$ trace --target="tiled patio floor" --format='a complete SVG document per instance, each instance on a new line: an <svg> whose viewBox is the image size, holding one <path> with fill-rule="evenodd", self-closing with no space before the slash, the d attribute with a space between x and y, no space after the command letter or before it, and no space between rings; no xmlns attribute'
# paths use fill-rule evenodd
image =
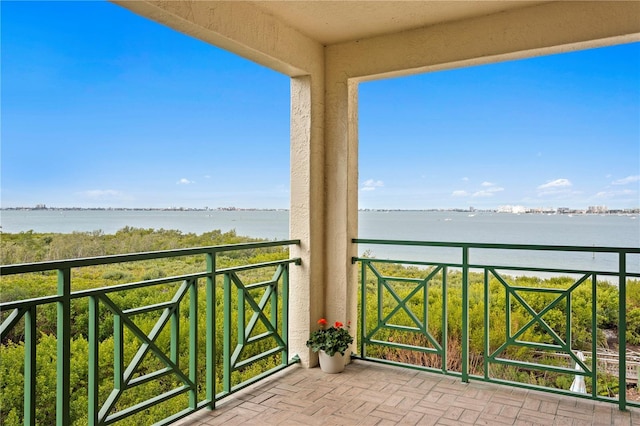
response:
<svg viewBox="0 0 640 426"><path fill-rule="evenodd" d="M296 366L285 370L224 400L212 411L202 411L177 423L181 426L220 425L461 425L467 424L486 425L640 425L640 411L635 409L625 412L619 411L616 405L479 382L463 383L457 378L356 360L340 374L324 374L318 368L308 369Z"/></svg>

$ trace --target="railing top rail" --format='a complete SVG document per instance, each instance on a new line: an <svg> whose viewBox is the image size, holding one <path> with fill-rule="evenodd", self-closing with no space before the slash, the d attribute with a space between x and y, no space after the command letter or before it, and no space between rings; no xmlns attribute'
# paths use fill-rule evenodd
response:
<svg viewBox="0 0 640 426"><path fill-rule="evenodd" d="M563 268L543 268L527 266L509 266L494 264L484 264L470 263L466 265L471 269L491 269L509 271L517 271L572 274L590 275L593 274L605 276L616 276L620 273L614 271L599 270L587 269ZM352 263L363 261L367 261L371 262L421 266L444 266L456 268L462 268L465 264L458 262L431 262L389 259L384 259L361 257L352 257ZM632 278L640 278L640 273L627 271L626 276Z"/></svg>
<svg viewBox="0 0 640 426"><path fill-rule="evenodd" d="M0 276L10 275L23 273L40 272L61 269L92 266L135 261L176 257L212 253L249 249L273 247L300 244L300 239L293 240L271 241L200 247L159 251L123 254L93 257L77 259L50 261L24 264L6 265L0 265Z"/></svg>
<svg viewBox="0 0 640 426"><path fill-rule="evenodd" d="M525 250L567 251L586 252L621 253L627 253L640 254L640 247L616 247L594 246L551 245L525 244L472 243L474 242L451 242L429 241L403 240L369 239L355 238L351 242L361 244L398 245L432 247L446 247L469 248L492 249Z"/></svg>
<svg viewBox="0 0 640 426"><path fill-rule="evenodd" d="M185 280L193 280L209 276L209 272L200 272L198 273L193 273L147 280L76 291L69 293L70 299L75 299L145 287L149 287L161 284L172 283ZM34 306L59 302L65 296L55 295L5 302L0 302L0 311ZM245 270L276 266L291 263L300 264L301 258L291 258L280 260L253 264L215 270L215 275L221 275L225 273L245 271Z"/></svg>

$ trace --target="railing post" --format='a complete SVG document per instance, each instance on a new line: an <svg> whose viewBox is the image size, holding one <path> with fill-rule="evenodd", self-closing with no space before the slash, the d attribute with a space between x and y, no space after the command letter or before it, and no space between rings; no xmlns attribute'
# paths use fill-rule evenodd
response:
<svg viewBox="0 0 640 426"><path fill-rule="evenodd" d="M70 305L71 277L70 268L58 269L58 295L61 299L57 304L57 382L56 391L56 422L58 426L66 426L71 424L70 417L69 403L70 395L70 355L71 313Z"/></svg>
<svg viewBox="0 0 640 426"><path fill-rule="evenodd" d="M289 264L282 265L283 270L282 299L282 311L281 315L282 321L282 325L281 336L285 344L285 348L282 357L282 365L287 365L290 357L288 333L289 327ZM273 320L274 327L277 331L277 309L273 308L278 306L277 293L276 294L275 303L272 304L272 308L275 313ZM277 282L276 287L277 289Z"/></svg>
<svg viewBox="0 0 640 426"><path fill-rule="evenodd" d="M566 295L566 304L567 302L565 313L566 335L566 342L569 348L573 349L572 328L572 292L567 290Z"/></svg>
<svg viewBox="0 0 640 426"><path fill-rule="evenodd" d="M593 274L591 283L592 285L592 292L591 296L592 300L592 310L591 327L592 331L591 364L592 391L592 395L595 399L598 395L597 388L597 331L598 333L597 326L597 281L596 274Z"/></svg>
<svg viewBox="0 0 640 426"><path fill-rule="evenodd" d="M488 359L490 352L490 284L489 273L486 268L484 271L484 328L483 332L484 336L484 345L483 364L484 376L485 380L489 380L489 364Z"/></svg>
<svg viewBox="0 0 640 426"><path fill-rule="evenodd" d="M619 252L619 321L618 325L619 335L619 369L618 373L619 377L619 409L623 411L626 410L626 256L624 252Z"/></svg>
<svg viewBox="0 0 640 426"><path fill-rule="evenodd" d="M465 244L462 248L462 266L463 264L462 273L462 332L461 330L462 338L462 369L461 373L463 382L469 382L468 372L469 362L469 352L468 313L469 308L468 291L469 247Z"/></svg>
<svg viewBox="0 0 640 426"><path fill-rule="evenodd" d="M206 369L207 373L206 382L206 397L209 402L208 408L212 410L215 409L215 399L216 391L215 387L216 377L215 359L216 353L215 347L216 343L216 323L215 306L216 308L215 273L216 253L212 251L206 254L207 273L206 286Z"/></svg>
<svg viewBox="0 0 640 426"><path fill-rule="evenodd" d="M359 326L360 333L360 337L359 341L360 345L360 355L362 359L366 359L365 335L366 331L366 292L366 266L368 262L364 260L361 260L361 309L360 328Z"/></svg>
<svg viewBox="0 0 640 426"><path fill-rule="evenodd" d="M444 265L443 269L442 292L442 322L441 326L442 338L442 370L445 375L448 370L448 302L447 289L448 285L447 281L448 273L448 267ZM428 305L428 296L424 303Z"/></svg>
<svg viewBox="0 0 640 426"><path fill-rule="evenodd" d="M244 348L246 344L245 328L246 322L246 312L245 295L244 288L242 289L237 288L236 294L237 300L237 343L240 347ZM226 288L226 280L227 276L225 273L225 290ZM229 325L231 325L231 316L229 319ZM231 375L231 370L229 370L229 378ZM228 359L231 360L231 354ZM228 279L231 279L230 275ZM231 345L228 346L231 348Z"/></svg>
<svg viewBox="0 0 640 426"><path fill-rule="evenodd" d="M36 426L36 373L37 369L36 362L36 343L37 339L36 318L36 307L34 306L25 311L25 319L24 330L25 330L24 347L24 425Z"/></svg>
<svg viewBox="0 0 640 426"><path fill-rule="evenodd" d="M198 280L192 280L190 287L189 297L190 301L189 316L189 379L195 385L189 392L189 405L192 410L197 409L198 395L198 333Z"/></svg>
<svg viewBox="0 0 640 426"><path fill-rule="evenodd" d="M97 425L99 416L99 381L100 377L99 372L99 300L97 296L89 296L89 308L88 353L88 364L89 369L88 374L88 421L89 425Z"/></svg>
<svg viewBox="0 0 640 426"><path fill-rule="evenodd" d="M231 294L231 279L229 273L225 273L223 287L224 285L223 322L223 376L222 380L223 384L223 391L225 395L229 394L231 391L231 316L231 303L232 299Z"/></svg>

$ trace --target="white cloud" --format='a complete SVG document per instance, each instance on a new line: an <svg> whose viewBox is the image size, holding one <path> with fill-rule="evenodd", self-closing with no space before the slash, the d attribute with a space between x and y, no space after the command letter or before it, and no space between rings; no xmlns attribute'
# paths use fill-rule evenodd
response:
<svg viewBox="0 0 640 426"><path fill-rule="evenodd" d="M625 178L616 180L611 183L614 185L624 185L640 181L640 175L635 175L633 176L629 176Z"/></svg>
<svg viewBox="0 0 640 426"><path fill-rule="evenodd" d="M626 196L635 195L637 191L631 190L620 190L618 191L603 191L599 192L594 196L597 198L611 198L615 197Z"/></svg>
<svg viewBox="0 0 640 426"><path fill-rule="evenodd" d="M504 188L498 187L494 187L486 190L483 190L475 192L472 196L475 197L490 197L494 195L496 193L504 190Z"/></svg>
<svg viewBox="0 0 640 426"><path fill-rule="evenodd" d="M484 189L481 190L474 193L473 193L472 197L492 197L495 193L503 191L505 189L493 183L485 181L481 185Z"/></svg>
<svg viewBox="0 0 640 426"><path fill-rule="evenodd" d="M578 191L574 191L571 189L573 185L571 181L564 178L560 178L546 183L538 186L537 189L537 193L538 197L542 197L551 196L558 197L558 199L562 199L568 196L581 194L582 192Z"/></svg>
<svg viewBox="0 0 640 426"><path fill-rule="evenodd" d="M558 179L548 182L537 187L538 190L543 190L572 187L572 183L567 179L561 178L562 179Z"/></svg>
<svg viewBox="0 0 640 426"><path fill-rule="evenodd" d="M364 191L373 191L377 188L379 187L383 187L384 185L383 181L379 180L369 179L370 180L366 180L363 184L363 186L361 189Z"/></svg>
<svg viewBox="0 0 640 426"><path fill-rule="evenodd" d="M463 177L461 180L465 182L468 182L469 180L469 178L467 177Z"/></svg>
<svg viewBox="0 0 640 426"><path fill-rule="evenodd" d="M191 181L185 178L182 178L175 183L181 185L186 185L191 184L196 182L192 181Z"/></svg>
<svg viewBox="0 0 640 426"><path fill-rule="evenodd" d="M503 191L505 189L493 183L484 180L481 184L482 189L475 192L471 193L465 190L456 190L452 192L451 196L454 197L490 197L494 195L499 192ZM462 180L468 180L466 177Z"/></svg>

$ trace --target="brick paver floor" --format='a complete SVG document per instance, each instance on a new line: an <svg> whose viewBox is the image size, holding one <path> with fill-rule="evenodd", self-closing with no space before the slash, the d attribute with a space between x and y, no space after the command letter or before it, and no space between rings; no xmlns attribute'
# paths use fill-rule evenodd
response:
<svg viewBox="0 0 640 426"><path fill-rule="evenodd" d="M640 411L635 409L625 412L619 411L617 405L480 382L462 383L458 378L363 361L355 360L341 374L324 374L319 368L307 369L297 366L289 368L220 402L215 410L199 412L177 423L181 426L226 425L446 425L625 425L640 424Z"/></svg>

